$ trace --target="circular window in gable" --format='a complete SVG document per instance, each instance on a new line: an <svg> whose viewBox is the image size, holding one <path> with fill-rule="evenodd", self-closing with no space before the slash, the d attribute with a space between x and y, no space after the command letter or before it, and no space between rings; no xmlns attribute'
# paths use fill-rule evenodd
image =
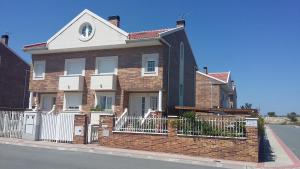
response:
<svg viewBox="0 0 300 169"><path fill-rule="evenodd" d="M83 41L87 41L91 39L93 36L95 32L95 28L89 23L85 22L87 23L84 23L80 26L79 31L80 36L79 39Z"/></svg>

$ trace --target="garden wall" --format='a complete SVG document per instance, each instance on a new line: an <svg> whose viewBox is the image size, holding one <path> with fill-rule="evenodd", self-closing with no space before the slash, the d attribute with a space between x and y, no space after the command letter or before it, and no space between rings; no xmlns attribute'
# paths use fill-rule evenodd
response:
<svg viewBox="0 0 300 169"><path fill-rule="evenodd" d="M214 137L192 136L177 135L177 128L173 125L177 118L168 118L168 133L162 134L134 133L117 132L113 130L113 116L101 116L99 132L99 144L103 146L119 148L141 150L181 154L195 156L207 157L220 159L233 160L252 162L258 162L259 146L258 130L257 127L246 127L246 138L224 138L220 137L216 138Z"/></svg>

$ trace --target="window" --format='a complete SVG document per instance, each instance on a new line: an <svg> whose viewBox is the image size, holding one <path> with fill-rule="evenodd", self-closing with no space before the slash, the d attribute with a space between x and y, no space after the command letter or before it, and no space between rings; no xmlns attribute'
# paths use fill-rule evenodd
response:
<svg viewBox="0 0 300 169"><path fill-rule="evenodd" d="M118 60L118 56L112 56L110 57L100 57L96 58L96 67L95 74L99 74L103 75L108 74L117 74Z"/></svg>
<svg viewBox="0 0 300 169"><path fill-rule="evenodd" d="M145 105L146 107L145 102L145 97L141 97L142 101L141 99L142 112L142 117L144 117L145 111Z"/></svg>
<svg viewBox="0 0 300 169"><path fill-rule="evenodd" d="M147 72L155 72L155 61L150 60L148 61L147 62Z"/></svg>
<svg viewBox="0 0 300 169"><path fill-rule="evenodd" d="M86 22L87 23L84 23L80 26L79 31L79 35L80 35L79 39L83 41L87 41L91 39L93 36L95 32L95 29L91 24Z"/></svg>
<svg viewBox="0 0 300 169"><path fill-rule="evenodd" d="M64 104L64 110L71 110L69 111L76 110L81 110L82 98L82 93L77 93L73 92L75 93L65 93Z"/></svg>
<svg viewBox="0 0 300 169"><path fill-rule="evenodd" d="M153 110L157 110L158 97L156 96L151 96L150 99L150 109Z"/></svg>
<svg viewBox="0 0 300 169"><path fill-rule="evenodd" d="M85 71L85 60L84 58L80 58L78 59L66 59L65 62L65 75L83 75L84 77Z"/></svg>
<svg viewBox="0 0 300 169"><path fill-rule="evenodd" d="M40 80L44 79L45 75L45 61L34 61L33 68L33 80Z"/></svg>
<svg viewBox="0 0 300 169"><path fill-rule="evenodd" d="M157 53L155 54L144 54L142 57L142 76L157 76L158 74L158 57L159 57Z"/></svg>
<svg viewBox="0 0 300 169"><path fill-rule="evenodd" d="M98 110L103 111L113 111L114 101L115 96L113 92L98 92L96 93L95 106L96 104L95 108Z"/></svg>

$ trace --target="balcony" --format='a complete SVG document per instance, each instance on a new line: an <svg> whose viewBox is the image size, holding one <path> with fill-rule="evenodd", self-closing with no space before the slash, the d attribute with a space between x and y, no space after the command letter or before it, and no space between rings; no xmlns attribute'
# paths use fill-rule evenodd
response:
<svg viewBox="0 0 300 169"><path fill-rule="evenodd" d="M83 89L83 85L84 77L80 75L70 75L66 76L60 76L59 79L59 90L66 91L82 91Z"/></svg>
<svg viewBox="0 0 300 169"><path fill-rule="evenodd" d="M91 75L91 87L89 87L93 90L116 90L116 75L115 75L109 74L111 75Z"/></svg>

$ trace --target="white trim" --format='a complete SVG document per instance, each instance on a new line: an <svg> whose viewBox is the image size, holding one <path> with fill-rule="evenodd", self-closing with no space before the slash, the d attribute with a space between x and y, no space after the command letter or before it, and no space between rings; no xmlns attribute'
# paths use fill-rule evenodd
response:
<svg viewBox="0 0 300 169"><path fill-rule="evenodd" d="M86 59L84 58L75 58L71 59L65 59L64 72L64 76L69 76L80 75L85 76L85 65ZM76 61L82 62L83 66L83 69L80 71L83 73L79 74L74 74L68 75L67 72L67 65L71 63L69 62L73 62Z"/></svg>
<svg viewBox="0 0 300 169"><path fill-rule="evenodd" d="M141 76L158 76L159 60L159 54L157 53L152 53L150 54L143 54L142 57L142 61ZM147 67L147 62L149 61L155 61L155 71L151 72L148 72L146 71Z"/></svg>
<svg viewBox="0 0 300 169"><path fill-rule="evenodd" d="M44 80L45 78L46 63L46 61L44 60L37 60L33 62L33 80ZM43 68L42 76L40 77L36 77L35 68L37 64L42 64Z"/></svg>
<svg viewBox="0 0 300 169"><path fill-rule="evenodd" d="M158 101L158 111L162 111L162 90L159 90Z"/></svg>
<svg viewBox="0 0 300 169"><path fill-rule="evenodd" d="M199 71L195 71L198 73L205 76L218 81L222 83L225 83L226 85L226 82L217 78L211 76L205 73ZM209 73L212 74L214 73Z"/></svg>
<svg viewBox="0 0 300 169"><path fill-rule="evenodd" d="M182 30L184 30L184 27L179 27L171 29L170 29L163 32L161 32L159 33L159 37L167 36L168 35L176 32Z"/></svg>
<svg viewBox="0 0 300 169"><path fill-rule="evenodd" d="M113 74L117 75L118 73L118 56L107 56L105 57L96 57L95 70L95 75L106 75L110 74L109 75ZM102 73L100 72L99 74L98 66L99 68L98 62L100 61L101 63L101 60L114 60L114 65L115 63L114 67L115 65L114 73Z"/></svg>
<svg viewBox="0 0 300 169"><path fill-rule="evenodd" d="M66 25L55 34L47 41L47 45L55 39L69 27L80 18L85 14L88 14L102 22L113 29L127 37L128 37L128 33L116 26L112 24L108 21L104 19L92 12L87 9L84 10L72 20Z"/></svg>

